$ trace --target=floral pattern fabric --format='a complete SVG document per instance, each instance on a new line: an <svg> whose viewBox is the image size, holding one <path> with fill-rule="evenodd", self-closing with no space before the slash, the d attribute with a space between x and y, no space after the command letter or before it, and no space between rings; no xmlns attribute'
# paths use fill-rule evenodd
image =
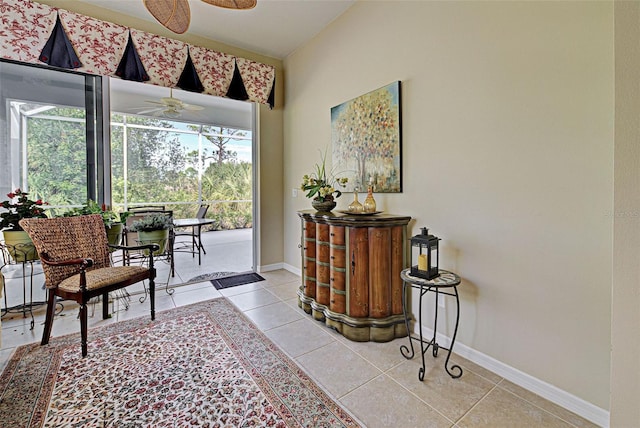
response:
<svg viewBox="0 0 640 428"><path fill-rule="evenodd" d="M175 87L186 62L188 45L179 41L140 31L28 0L0 0L0 57L27 63L42 64L38 58L53 29L58 11L65 31L82 64L78 71L97 75L114 76L125 49L130 31L140 58L152 84L169 87ZM268 104L275 77L275 67L200 47L189 45L191 57L206 94L225 97L232 79L236 60L250 101Z"/></svg>
<svg viewBox="0 0 640 428"><path fill-rule="evenodd" d="M135 30L131 30L131 34L141 60L150 79L149 83L161 86L175 87L186 62L187 54L187 45L182 42L153 34Z"/></svg>
<svg viewBox="0 0 640 428"><path fill-rule="evenodd" d="M194 65L204 87L204 93L217 96L225 97L233 76L234 68L234 57L230 55L194 46L190 46L190 52Z"/></svg>
<svg viewBox="0 0 640 428"><path fill-rule="evenodd" d="M56 9L28 1L12 0L0 0L0 54L2 58L25 62L34 63L38 62L38 57L54 27L56 20Z"/></svg>
<svg viewBox="0 0 640 428"><path fill-rule="evenodd" d="M110 76L114 74L120 59L124 52L128 37L128 31L127 27L99 20L72 12L61 10L60 16L69 38L82 62L83 67L78 70L90 74Z"/></svg>
<svg viewBox="0 0 640 428"><path fill-rule="evenodd" d="M0 377L0 421L7 426L51 427L70 426L236 427L240 426L295 427L359 427L358 423L226 299L221 298L158 313L154 322L144 317L89 330L88 357L81 358L79 334L53 338L46 347L37 343L18 347Z"/></svg>

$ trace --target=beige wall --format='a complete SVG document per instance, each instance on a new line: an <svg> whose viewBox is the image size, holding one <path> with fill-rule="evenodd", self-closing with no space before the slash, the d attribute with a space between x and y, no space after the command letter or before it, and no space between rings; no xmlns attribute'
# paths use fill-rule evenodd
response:
<svg viewBox="0 0 640 428"><path fill-rule="evenodd" d="M638 185L640 178L640 4L636 1L616 1L615 6L615 53L616 85L615 128L615 158L614 263L612 299L612 358L611 385L611 427L628 427L637 426L640 420L640 407L637 402L640 395L640 371L638 367L640 360L640 292L640 196Z"/></svg>
<svg viewBox="0 0 640 428"><path fill-rule="evenodd" d="M609 409L609 389L612 252L614 79L613 60L613 4L601 2L358 2L327 29L285 60L284 169L285 263L300 269L299 220L295 211L311 207L301 192L293 199L291 192L319 158L318 150L330 145L330 107L399 79L402 83L403 157L404 193L374 195L383 211L414 216L412 235L423 225L442 238L441 267L458 272L463 278L459 343L604 409ZM338 209L345 209L353 197L349 194L338 200Z"/></svg>
<svg viewBox="0 0 640 428"><path fill-rule="evenodd" d="M276 94L275 107L272 111L266 106L259 106L259 165L258 189L260 221L259 253L258 267L279 263L283 260L282 188L283 106L283 82L282 61L201 37L193 36L188 33L179 35L167 30L151 18L147 21L134 18L75 0L38 0L39 3L46 4L141 30L226 53L272 65L276 68Z"/></svg>

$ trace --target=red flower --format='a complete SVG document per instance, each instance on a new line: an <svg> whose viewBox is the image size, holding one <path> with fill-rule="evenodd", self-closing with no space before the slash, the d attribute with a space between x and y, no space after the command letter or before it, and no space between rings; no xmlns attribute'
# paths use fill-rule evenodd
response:
<svg viewBox="0 0 640 428"><path fill-rule="evenodd" d="M16 196L15 193L12 192L6 195L11 199L12 199Z"/></svg>

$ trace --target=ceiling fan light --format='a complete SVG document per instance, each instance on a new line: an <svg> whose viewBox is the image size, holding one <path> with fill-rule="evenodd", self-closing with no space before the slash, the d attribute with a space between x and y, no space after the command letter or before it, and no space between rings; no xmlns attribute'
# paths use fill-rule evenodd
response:
<svg viewBox="0 0 640 428"><path fill-rule="evenodd" d="M205 2L212 5L229 9L243 9L241 10L251 9L255 7L257 3L257 0L201 0Z"/></svg>
<svg viewBox="0 0 640 428"><path fill-rule="evenodd" d="M171 118L173 119L181 117L181 113L179 111L171 109L167 109L162 112L163 117Z"/></svg>

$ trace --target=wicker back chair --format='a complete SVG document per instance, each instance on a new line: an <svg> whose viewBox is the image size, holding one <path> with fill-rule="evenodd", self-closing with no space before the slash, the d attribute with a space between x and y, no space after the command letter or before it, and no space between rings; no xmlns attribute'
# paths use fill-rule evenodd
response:
<svg viewBox="0 0 640 428"><path fill-rule="evenodd" d="M81 343L83 357L87 355L87 303L92 297L102 296L103 310L103 319L108 318L108 293L147 279L149 280L151 315L151 320L155 319L154 281L156 273L153 263L153 254L149 256L149 266L123 266L111 267L109 247L127 250L149 249L153 251L159 249L156 244L143 245L134 247L109 246L103 221L99 214L70 217L50 218L33 218L20 220L20 225L28 233L34 244L41 260L48 294L45 324L41 344L46 345L49 340L53 324L56 296L66 300L74 300L80 305Z"/></svg>

